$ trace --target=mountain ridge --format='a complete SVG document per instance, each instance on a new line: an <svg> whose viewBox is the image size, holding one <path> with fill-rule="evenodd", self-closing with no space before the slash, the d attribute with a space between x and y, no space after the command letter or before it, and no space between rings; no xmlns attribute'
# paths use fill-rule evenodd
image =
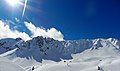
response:
<svg viewBox="0 0 120 71"><path fill-rule="evenodd" d="M9 55L14 56L14 55L18 57L30 59L32 58L39 62L42 62L43 59L47 60L60 61L62 60L60 59L73 59L74 56L72 55L79 54L84 57L90 54L92 54L89 56L94 57L91 55L94 55L99 54L100 56L105 55L105 56L109 56L114 55L112 56L120 55L120 41L116 39L113 38L105 39L100 38L91 40L88 39L84 40L86 39L80 40L67 40L61 41L55 40L51 38L44 38L41 36L37 36L39 37L34 37L33 39L26 41L25 41L20 38L12 39L8 38L10 39L4 39L0 40L0 44L2 44L4 45L0 45L1 50L2 48L4 49L4 52L0 52L1 54L14 49L17 48L17 50L12 53L8 55L9 57ZM7 48L3 48L4 47L5 47L5 45ZM5 43L3 44L3 42L7 42ZM6 45L8 44L9 46L6 46ZM13 42L14 40L14 44Z"/></svg>

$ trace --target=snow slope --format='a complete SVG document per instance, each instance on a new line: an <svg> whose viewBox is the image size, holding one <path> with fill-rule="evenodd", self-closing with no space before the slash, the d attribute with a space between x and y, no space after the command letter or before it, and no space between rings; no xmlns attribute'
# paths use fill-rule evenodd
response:
<svg viewBox="0 0 120 71"><path fill-rule="evenodd" d="M23 68L11 62L8 62L0 61L0 71L25 71Z"/></svg>
<svg viewBox="0 0 120 71"><path fill-rule="evenodd" d="M78 62L72 61L73 62L66 61L68 62L62 62L62 61L58 63L53 63L43 64L43 66L38 67L40 68L35 69L35 71L98 71L98 66L100 66L101 70L99 71L119 71L120 69L119 64L120 66L120 59L118 58L104 58L106 59L102 59L102 61L99 61L99 59L90 60Z"/></svg>

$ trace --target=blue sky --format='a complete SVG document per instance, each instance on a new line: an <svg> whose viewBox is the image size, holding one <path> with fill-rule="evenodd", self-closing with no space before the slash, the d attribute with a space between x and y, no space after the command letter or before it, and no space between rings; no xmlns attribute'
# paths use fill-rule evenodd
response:
<svg viewBox="0 0 120 71"><path fill-rule="evenodd" d="M120 0L28 0L28 6L30 7L26 8L26 10L25 15L23 19L21 19L21 15L23 7L19 6L18 8L15 7L13 8L6 4L4 0L0 0L0 18L3 19L8 19L14 21L15 21L14 19L16 16L19 20L20 18L22 22L26 20L31 22L36 26L41 27L41 26L47 29L54 27L55 28L58 30L60 30L64 36L64 39L69 39L73 40L80 39L84 39L103 38L108 38L110 37L120 39L120 18ZM25 31L28 32L29 34L29 31ZM19 30L21 30L20 28Z"/></svg>

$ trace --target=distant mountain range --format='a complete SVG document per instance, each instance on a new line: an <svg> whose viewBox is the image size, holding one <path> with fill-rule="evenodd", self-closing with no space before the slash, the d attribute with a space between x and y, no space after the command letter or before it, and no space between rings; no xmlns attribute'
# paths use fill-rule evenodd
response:
<svg viewBox="0 0 120 71"><path fill-rule="evenodd" d="M1 56L7 55L6 56L18 57L30 59L34 59L39 62L42 62L43 58L45 60L52 60L57 62L63 60L61 59L65 59L67 60L75 58L76 60L77 56L75 55L79 54L78 56L82 58L86 58L87 57L91 58L98 57L108 57L112 56L112 57L116 56L115 57L120 55L120 41L116 39L112 38L104 39L101 38L89 40L90 39L76 40L69 40L61 41L55 40L51 38L44 38L41 36L37 36L39 37L35 37L30 40L26 41L25 41L20 38L13 39L9 38L3 39L0 40L0 52Z"/></svg>

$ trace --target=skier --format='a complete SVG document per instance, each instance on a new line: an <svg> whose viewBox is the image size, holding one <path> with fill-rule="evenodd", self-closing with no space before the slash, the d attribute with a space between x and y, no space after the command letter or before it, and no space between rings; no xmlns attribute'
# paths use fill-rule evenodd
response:
<svg viewBox="0 0 120 71"><path fill-rule="evenodd" d="M101 69L98 65L98 70L102 70Z"/></svg>
<svg viewBox="0 0 120 71"><path fill-rule="evenodd" d="M35 69L33 65L32 70L33 71Z"/></svg>

